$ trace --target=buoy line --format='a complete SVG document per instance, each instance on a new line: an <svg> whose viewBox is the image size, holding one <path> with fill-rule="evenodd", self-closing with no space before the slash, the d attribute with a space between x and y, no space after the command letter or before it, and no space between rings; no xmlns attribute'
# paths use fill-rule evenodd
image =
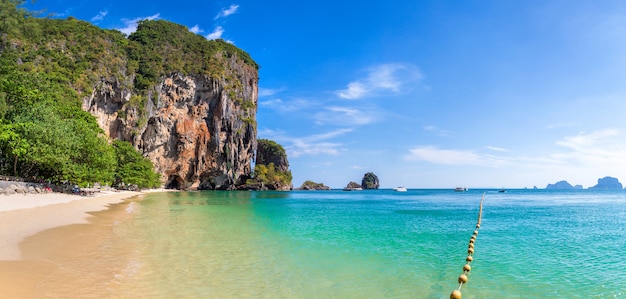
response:
<svg viewBox="0 0 626 299"><path fill-rule="evenodd" d="M474 231L471 238L470 238L467 251L468 255L466 258L466 263L463 267L463 273L458 277L458 281L459 285L457 289L452 291L450 295L450 299L461 299L462 297L461 289L464 283L468 282L468 275L471 270L471 266L470 265L473 260L474 248L474 244L476 240L481 223L482 215L483 202L485 197L485 193L483 193L479 206L479 210L477 223Z"/></svg>

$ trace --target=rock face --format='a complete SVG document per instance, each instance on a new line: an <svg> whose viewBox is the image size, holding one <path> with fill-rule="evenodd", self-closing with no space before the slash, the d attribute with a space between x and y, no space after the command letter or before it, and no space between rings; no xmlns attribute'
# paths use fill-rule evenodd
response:
<svg viewBox="0 0 626 299"><path fill-rule="evenodd" d="M369 172L364 175L361 186L362 185L364 189L378 189L379 187L379 180L377 176L373 173Z"/></svg>
<svg viewBox="0 0 626 299"><path fill-rule="evenodd" d="M256 146L256 112L258 93L258 73L256 69L237 61L236 56L232 56L227 62L226 73L223 78L216 78L205 75L186 76L179 73L173 73L162 79L155 89L144 99L139 99L117 81L102 81L94 91L92 95L84 100L83 107L98 119L99 124L111 138L129 141L154 163L157 172L162 174L162 181L165 188L186 189L232 189L244 179L250 176L251 164ZM237 78L235 84L224 78Z"/></svg>
<svg viewBox="0 0 626 299"><path fill-rule="evenodd" d="M589 188L589 189L598 190L621 190L623 187L621 183L619 182L617 178L615 178L607 176L607 177L602 178L598 179L598 183L594 186Z"/></svg>

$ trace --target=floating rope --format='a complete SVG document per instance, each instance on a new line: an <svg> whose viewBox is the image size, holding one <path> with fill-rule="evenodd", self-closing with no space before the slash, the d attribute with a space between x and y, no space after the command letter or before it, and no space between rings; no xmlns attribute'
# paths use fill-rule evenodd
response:
<svg viewBox="0 0 626 299"><path fill-rule="evenodd" d="M474 244L476 240L481 223L482 215L483 202L485 197L485 193L483 193L480 203L477 224L472 236L469 241L468 249L467 251L468 255L466 258L466 263L463 267L463 272L458 279L459 285L457 289L452 291L450 295L450 299L461 299L462 297L461 289L464 283L468 283L468 278L467 276L471 270L470 264L473 260L474 248Z"/></svg>

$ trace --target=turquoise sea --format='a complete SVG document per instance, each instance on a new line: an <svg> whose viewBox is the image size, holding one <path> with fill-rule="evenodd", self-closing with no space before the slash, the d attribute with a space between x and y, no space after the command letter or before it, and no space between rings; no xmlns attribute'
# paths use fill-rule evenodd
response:
<svg viewBox="0 0 626 299"><path fill-rule="evenodd" d="M481 196L485 193L482 223L476 243L469 281L462 289L463 298L626 298L626 191L599 191L509 190L505 193L487 190L470 190L466 192L409 189L407 193L390 190L259 192L179 192L151 194L130 204L125 210L133 215L130 220L117 223L113 229L118 238L110 242L126 242L133 252L126 268L115 276L122 290L116 294L122 297L163 298L449 298L450 292L458 287L457 278L462 273L468 242L475 228Z"/></svg>

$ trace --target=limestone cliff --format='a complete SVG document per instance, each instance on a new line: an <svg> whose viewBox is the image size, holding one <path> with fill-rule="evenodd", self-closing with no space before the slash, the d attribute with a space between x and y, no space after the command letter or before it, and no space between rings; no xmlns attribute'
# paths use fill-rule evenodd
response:
<svg viewBox="0 0 626 299"><path fill-rule="evenodd" d="M102 29L87 22L70 17L64 19L33 18L14 13L16 22L11 32L0 30L0 56L1 64L0 104L22 103L26 106L47 102L56 109L52 115L62 114L63 120L80 118L72 132L108 135L108 140L94 135L92 144L78 143L85 151L98 149L104 159L67 154L62 165L76 164L60 173L54 169L61 169L55 160L45 165L35 160L33 174L65 178L67 174L78 177L76 169L94 169L81 172L81 178L91 180L96 178L83 174L101 172L96 179L114 181L115 169L110 160L113 155L106 156L109 147L98 143L116 139L130 142L132 146L152 161L165 187L184 189L234 189L251 177L251 166L257 146L256 135L256 119L258 84L258 66L246 52L223 40L208 40L202 36L191 32L187 27L164 20L144 20L139 22L136 31L127 36L120 31ZM50 142L56 150L47 155L55 157L69 148ZM79 107L92 114L95 120L89 116L74 111ZM58 136L60 140L74 137L78 140L80 133L75 136ZM94 121L102 128L104 134L97 130ZM89 160L99 165L85 165Z"/></svg>
<svg viewBox="0 0 626 299"><path fill-rule="evenodd" d="M180 61L172 65L162 65L144 57L163 57L172 56L172 49L177 43L168 41L186 33L192 41L191 46L209 42L190 33L179 25L161 22L146 22L141 24L137 34L129 37L149 46L130 53L129 56L138 56L138 68L135 72L123 67L119 67L119 73L108 77L101 77L90 95L84 97L82 108L96 117L100 126L111 138L128 141L153 162L158 173L162 174L162 183L166 188L187 189L235 189L236 185L241 184L251 175L251 164L256 148L256 115L258 92L258 73L256 64L247 62L247 53L231 50L235 47L224 42L217 42L227 50L216 50L209 56L195 56L187 50L188 44L180 53L187 56L167 58L167 61ZM145 34L146 29L166 34L155 42L152 34ZM150 69L162 69L162 73L150 73ZM204 68L196 70L195 65L207 64ZM192 71L174 71L185 67ZM128 67L132 69L132 61L129 57ZM187 61L191 59L204 59L201 61ZM167 44L155 46L157 42ZM150 67L140 67L152 63Z"/></svg>
<svg viewBox="0 0 626 299"><path fill-rule="evenodd" d="M256 70L238 64L235 59L231 59L229 70L241 82L246 83L235 89L223 79L206 76L188 76L178 73L174 73L164 78L158 85L150 100L145 101L139 106L129 105L132 93L115 87L120 85L110 82L103 82L84 103L84 108L96 116L101 127L113 138L129 141L154 163L157 172L162 173L164 187L182 189L231 189L251 174L250 162L253 158L256 147L256 108L258 92L258 76Z"/></svg>

